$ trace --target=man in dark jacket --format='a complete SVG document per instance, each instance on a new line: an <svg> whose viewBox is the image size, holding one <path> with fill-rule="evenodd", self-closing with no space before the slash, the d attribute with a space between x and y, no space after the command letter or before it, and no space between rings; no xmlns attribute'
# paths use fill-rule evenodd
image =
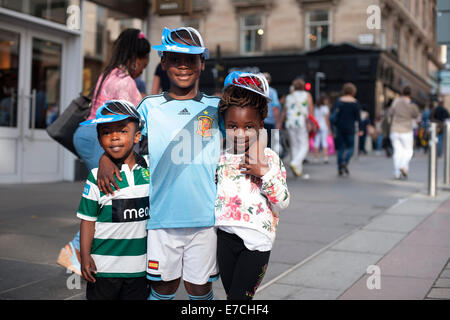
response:
<svg viewBox="0 0 450 320"><path fill-rule="evenodd" d="M438 143L437 147L438 157L440 157L442 153L442 150L443 130L446 119L449 118L449 114L448 110L444 107L442 98L439 98L438 102L438 106L432 111L431 118L431 122L433 122L437 123L437 127Z"/></svg>

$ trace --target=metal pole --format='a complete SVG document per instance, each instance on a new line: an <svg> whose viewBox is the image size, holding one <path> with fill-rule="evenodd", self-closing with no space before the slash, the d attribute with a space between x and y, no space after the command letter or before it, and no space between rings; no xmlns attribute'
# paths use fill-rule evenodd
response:
<svg viewBox="0 0 450 320"><path fill-rule="evenodd" d="M436 127L437 127L436 123L431 123L430 126L429 152L428 181L428 192L429 196L434 197L436 196L436 188L437 182L436 184L437 168L437 144Z"/></svg>
<svg viewBox="0 0 450 320"><path fill-rule="evenodd" d="M359 122L356 121L355 124L354 145L354 149L353 156L357 161L359 158Z"/></svg>
<svg viewBox="0 0 450 320"><path fill-rule="evenodd" d="M444 185L449 185L450 183L450 122L446 120L444 127Z"/></svg>

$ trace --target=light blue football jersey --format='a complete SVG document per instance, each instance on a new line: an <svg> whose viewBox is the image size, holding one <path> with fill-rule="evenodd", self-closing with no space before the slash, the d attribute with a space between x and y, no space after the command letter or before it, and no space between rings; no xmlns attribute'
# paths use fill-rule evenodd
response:
<svg viewBox="0 0 450 320"><path fill-rule="evenodd" d="M198 93L195 98L188 100L174 100L167 92L159 95L154 95L144 98L138 106L138 110L146 124L141 134L147 135L150 167L150 218L147 224L147 229L199 227L214 226L214 207L216 194L215 173L220 154L221 135L219 130L218 115L218 106L219 98Z"/></svg>

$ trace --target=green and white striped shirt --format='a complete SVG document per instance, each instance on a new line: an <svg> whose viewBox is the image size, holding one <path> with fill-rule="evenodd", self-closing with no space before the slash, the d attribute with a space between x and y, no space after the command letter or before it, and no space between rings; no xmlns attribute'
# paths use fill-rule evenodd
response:
<svg viewBox="0 0 450 320"><path fill-rule="evenodd" d="M121 170L122 181L116 180L120 189L119 191L114 190L114 196L102 194L97 185L97 168L91 170L85 186L78 210L77 215L82 220L95 221L95 232L91 250L91 255L97 267L97 277L136 277L145 276L146 264L146 242L147 236L146 223L149 218L149 182L148 159L136 154L136 164L131 171L128 165L122 163Z"/></svg>

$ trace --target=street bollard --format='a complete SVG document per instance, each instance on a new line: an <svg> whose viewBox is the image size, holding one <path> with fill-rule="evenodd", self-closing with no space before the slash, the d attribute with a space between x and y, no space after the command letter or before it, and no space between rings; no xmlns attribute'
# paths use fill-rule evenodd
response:
<svg viewBox="0 0 450 320"><path fill-rule="evenodd" d="M450 121L446 121L444 127L444 141L443 145L444 149L444 180L443 182L445 186L446 186L450 185Z"/></svg>
<svg viewBox="0 0 450 320"><path fill-rule="evenodd" d="M436 127L437 127L436 123L431 123L430 126L429 152L428 177L428 195L432 197L436 196L437 182L436 178L437 174L437 144Z"/></svg>

